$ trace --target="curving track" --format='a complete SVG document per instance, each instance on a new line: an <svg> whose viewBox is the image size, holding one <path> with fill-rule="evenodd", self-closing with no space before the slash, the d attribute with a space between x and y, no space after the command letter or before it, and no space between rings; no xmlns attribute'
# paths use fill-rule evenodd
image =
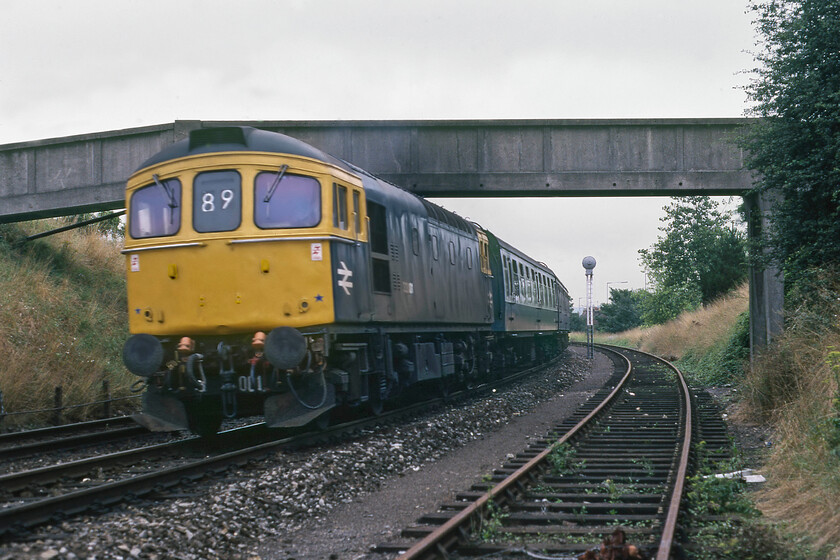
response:
<svg viewBox="0 0 840 560"><path fill-rule="evenodd" d="M427 515L402 535L410 540L378 546L380 552L400 552L400 560L447 558L457 555L499 554L528 551L533 554L580 555L597 548L618 528L626 534L628 542L638 546L642 554L662 560L669 558L673 548L682 493L688 471L692 435L700 431L692 415L691 395L681 373L669 363L651 355L624 349L599 347L612 356L617 370L607 387L590 399L575 416L556 426L551 433L494 473L493 478L459 495L457 501L442 506L439 512Z"/></svg>

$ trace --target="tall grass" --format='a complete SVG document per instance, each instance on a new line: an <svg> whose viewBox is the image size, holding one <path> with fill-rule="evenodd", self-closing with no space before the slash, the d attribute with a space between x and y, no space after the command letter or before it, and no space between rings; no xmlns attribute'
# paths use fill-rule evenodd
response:
<svg viewBox="0 0 840 560"><path fill-rule="evenodd" d="M693 381L703 384L723 384L742 379L744 375L744 366L749 357L748 288L746 284L709 305L694 311L684 313L665 324L638 328L614 334L596 333L596 342L635 348L658 355L676 363ZM585 336L572 336L572 340L585 341Z"/></svg>
<svg viewBox="0 0 840 560"><path fill-rule="evenodd" d="M29 242L22 241L27 235L64 225L60 219L0 226L0 356L0 388L7 413L51 407L55 387L62 386L65 405L95 401L102 398L102 380L108 380L114 397L128 395L132 377L120 363L121 342L127 337L124 261L120 253L121 243L94 231L76 230ZM37 423L45 418L12 415L4 419L4 426L20 423ZM84 409L74 409L68 412L68 419L83 419L93 411Z"/></svg>
<svg viewBox="0 0 840 560"><path fill-rule="evenodd" d="M797 290L787 295L786 310L787 316L785 333L757 357L746 380L744 408L741 414L770 421L775 428L773 451L766 468L769 483L759 502L763 511L771 516L788 521L794 529L809 533L821 544L832 544L836 547L840 541L840 320L840 273L836 271L814 271L811 282L803 282Z"/></svg>

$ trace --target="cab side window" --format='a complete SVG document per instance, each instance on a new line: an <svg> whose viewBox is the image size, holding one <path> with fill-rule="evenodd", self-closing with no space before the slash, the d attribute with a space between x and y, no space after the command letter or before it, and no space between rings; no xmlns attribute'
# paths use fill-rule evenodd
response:
<svg viewBox="0 0 840 560"><path fill-rule="evenodd" d="M347 187L333 183L333 225L339 229L348 230L347 209L347 198L348 191Z"/></svg>
<svg viewBox="0 0 840 560"><path fill-rule="evenodd" d="M353 215L355 234L361 234L362 230L362 218L361 199L359 191L353 190Z"/></svg>

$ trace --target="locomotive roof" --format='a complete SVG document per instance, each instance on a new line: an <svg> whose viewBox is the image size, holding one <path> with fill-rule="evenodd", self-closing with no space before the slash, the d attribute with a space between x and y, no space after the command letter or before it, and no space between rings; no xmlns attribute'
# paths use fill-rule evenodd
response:
<svg viewBox="0 0 840 560"><path fill-rule="evenodd" d="M161 162L204 153L239 151L252 151L291 154L311 158L335 165L351 172L351 167L345 162L318 149L300 140L279 133L248 127L219 127L191 130L189 138L177 142L165 148L144 162L138 169L142 169Z"/></svg>

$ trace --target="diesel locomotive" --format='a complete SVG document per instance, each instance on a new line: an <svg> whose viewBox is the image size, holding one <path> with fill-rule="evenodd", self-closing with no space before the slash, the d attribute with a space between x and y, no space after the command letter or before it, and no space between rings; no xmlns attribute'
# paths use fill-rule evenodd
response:
<svg viewBox="0 0 840 560"><path fill-rule="evenodd" d="M565 287L549 269L480 226L301 141L278 133L247 127L201 128L148 159L128 180L125 246L130 335L123 348L124 365L146 382L139 422L154 430L190 430L202 434L216 433L223 419L262 413L269 427L295 427L328 419L332 411L357 407L379 414L386 402L422 387L443 391L487 379L493 370L557 355L568 343L569 299Z"/></svg>

